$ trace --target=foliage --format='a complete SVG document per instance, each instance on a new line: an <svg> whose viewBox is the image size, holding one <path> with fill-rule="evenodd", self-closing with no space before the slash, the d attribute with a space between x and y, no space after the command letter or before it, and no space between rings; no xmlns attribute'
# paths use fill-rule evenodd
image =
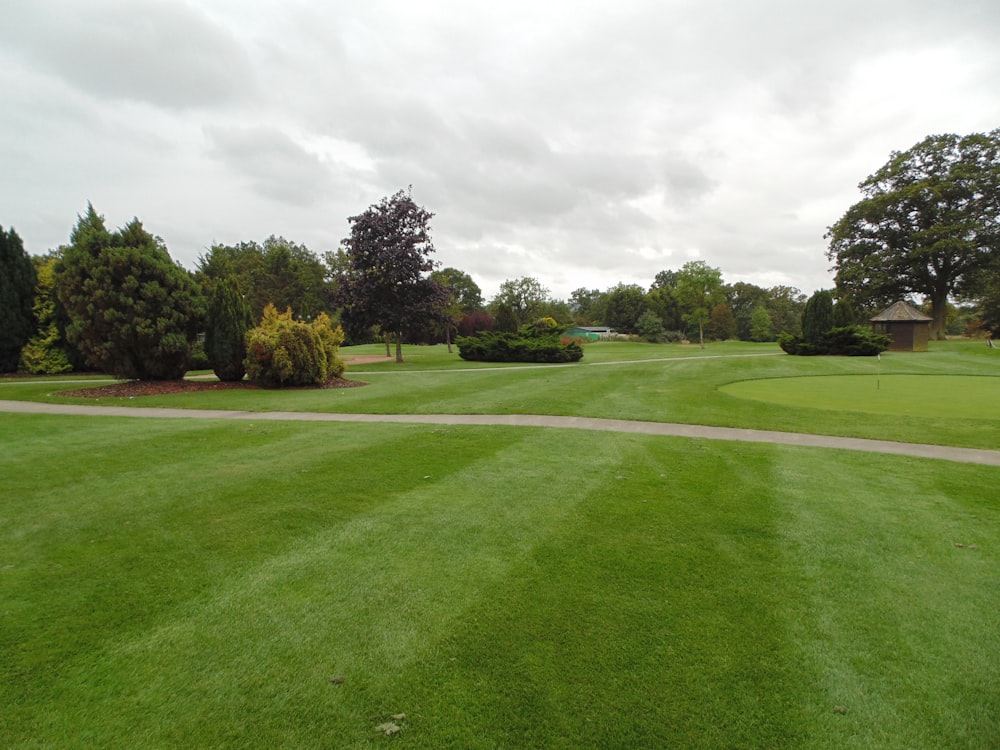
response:
<svg viewBox="0 0 1000 750"><path fill-rule="evenodd" d="M521 327L536 319L542 315L549 300L549 292L537 279L530 277L522 277L514 280L505 280L500 286L497 294L490 302L488 310L493 317L495 329L499 331L516 332Z"/></svg>
<svg viewBox="0 0 1000 750"><path fill-rule="evenodd" d="M873 332L869 327L855 325L829 329L813 341L806 340L804 336L797 336L786 334L779 335L779 346L788 354L805 356L824 355L859 356L874 356L888 349L891 339L888 335Z"/></svg>
<svg viewBox="0 0 1000 750"><path fill-rule="evenodd" d="M758 342L764 342L773 340L772 325L771 317L765 306L758 306L752 310L750 318L750 325L749 336L750 340Z"/></svg>
<svg viewBox="0 0 1000 750"><path fill-rule="evenodd" d="M858 185L864 197L827 231L830 246L826 256L835 263L837 287L857 300L882 306L913 293L926 296L932 304L932 332L938 339L944 336L948 296L974 297L982 291L986 278L982 270L996 267L996 257L1000 247L1000 129L984 134L978 133L962 137L952 134L929 136L906 152L893 152L888 163Z"/></svg>
<svg viewBox="0 0 1000 750"><path fill-rule="evenodd" d="M472 336L481 331L486 331L493 330L494 326L493 318L487 312L477 311L465 315L459 323L458 330L459 335L466 336Z"/></svg>
<svg viewBox="0 0 1000 750"><path fill-rule="evenodd" d="M337 356L338 349L343 340L343 333L340 328L334 329L328 316L322 312L310 323L294 320L290 309L280 314L272 304L265 307L261 324L247 332L247 352L245 367L249 381L271 388L294 386L321 385L342 374L344 366Z"/></svg>
<svg viewBox="0 0 1000 750"><path fill-rule="evenodd" d="M685 312L684 320L698 326L699 342L704 349L704 327L710 319L711 308L720 300L722 293L722 278L720 269L710 267L703 261L688 261L677 273L676 295Z"/></svg>
<svg viewBox="0 0 1000 750"><path fill-rule="evenodd" d="M824 290L819 290L812 295L807 302L802 314L802 338L808 343L817 345L823 335L833 328L834 320L833 298L831 292Z"/></svg>
<svg viewBox="0 0 1000 750"><path fill-rule="evenodd" d="M459 337L456 342L461 359L468 361L558 363L579 361L583 356L583 350L577 342L562 342L560 336L564 329L552 319L541 319L534 324L522 326L517 333L498 331L484 331L472 337Z"/></svg>
<svg viewBox="0 0 1000 750"><path fill-rule="evenodd" d="M619 283L606 292L604 303L604 314L603 323L621 333L637 333L637 324L642 315L649 309L645 291L639 285Z"/></svg>
<svg viewBox="0 0 1000 750"><path fill-rule="evenodd" d="M652 343L663 343L666 339L666 333L662 321L656 313L647 309L639 318L636 324L636 333L645 340Z"/></svg>
<svg viewBox="0 0 1000 750"><path fill-rule="evenodd" d="M727 301L722 300L716 303L712 308L707 326L707 332L712 339L720 341L730 340L736 338L736 323L732 308Z"/></svg>
<svg viewBox="0 0 1000 750"><path fill-rule="evenodd" d="M36 272L30 256L24 249L22 240L13 228L5 230L0 225L0 372L14 372L17 368L22 349L35 332L36 321L33 309L36 281Z"/></svg>
<svg viewBox="0 0 1000 750"><path fill-rule="evenodd" d="M110 233L91 204L79 220L55 267L55 293L68 314L67 340L81 350L92 364L101 370L120 378L157 380L181 378L187 369L193 345L204 314L204 304L197 285L188 272L173 262L162 241L145 231L137 218L121 229Z"/></svg>
<svg viewBox="0 0 1000 750"><path fill-rule="evenodd" d="M569 302L570 312L574 321L579 325L592 325L597 321L604 321L607 294L596 289L588 289L581 287L571 293Z"/></svg>
<svg viewBox="0 0 1000 750"><path fill-rule="evenodd" d="M67 352L62 330L58 324L54 286L54 270L57 257L51 256L36 261L37 283L33 312L36 323L36 334L30 339L21 352L20 369L25 372L36 374L55 374L69 372L74 369Z"/></svg>
<svg viewBox="0 0 1000 750"><path fill-rule="evenodd" d="M235 279L229 276L216 282L209 307L205 335L205 352L209 365L221 381L241 381L246 373L245 360L247 354L246 335L253 325L253 316L250 308Z"/></svg>
<svg viewBox="0 0 1000 750"><path fill-rule="evenodd" d="M767 289L767 299L765 306L772 319L773 330L775 334L786 333L797 334L801 333L801 315L807 300L806 296L797 288L779 285Z"/></svg>
<svg viewBox="0 0 1000 750"><path fill-rule="evenodd" d="M484 306L481 289L467 273L451 267L448 267L430 272L430 278L437 281L451 290L455 303L460 309L461 313L468 315L474 312L483 310Z"/></svg>
<svg viewBox="0 0 1000 750"><path fill-rule="evenodd" d="M859 322L853 305L849 297L844 296L836 300L833 310L833 323L834 327L843 327L853 325Z"/></svg>
<svg viewBox="0 0 1000 750"><path fill-rule="evenodd" d="M303 318L308 320L322 312L331 312L326 281L326 269L321 260L305 246L272 235L261 244L254 242L241 242L232 246L216 245L198 259L198 276L210 295L216 284L223 279L233 279L248 302L255 322L260 320L265 306L270 303L281 309L292 307Z"/></svg>
<svg viewBox="0 0 1000 750"><path fill-rule="evenodd" d="M433 214L416 204L410 194L401 190L371 207L362 214L349 218L352 234L342 241L348 268L338 276L334 301L342 307L341 320L352 329L374 327L396 339L396 362L402 362L402 338L409 331L423 328L437 320L449 302L448 292L442 284L426 276L436 266L428 256L434 252L429 224Z"/></svg>

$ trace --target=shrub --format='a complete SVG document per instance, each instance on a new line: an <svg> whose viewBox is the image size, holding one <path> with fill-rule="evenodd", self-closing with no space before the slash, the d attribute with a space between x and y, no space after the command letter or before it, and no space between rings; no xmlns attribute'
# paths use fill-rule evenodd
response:
<svg viewBox="0 0 1000 750"><path fill-rule="evenodd" d="M280 314L270 303L265 309L261 324L247 333L247 353L245 364L247 375L252 382L268 387L320 385L342 374L345 365L335 356L343 339L343 332L339 327L334 329L327 314L320 314L311 324L293 320L291 308Z"/></svg>
<svg viewBox="0 0 1000 750"><path fill-rule="evenodd" d="M824 355L859 356L873 356L888 349L891 339L888 335L875 333L866 327L854 325L831 329L822 335L816 343L810 343L802 337L784 333L779 336L779 346L788 354L803 356Z"/></svg>
<svg viewBox="0 0 1000 750"><path fill-rule="evenodd" d="M562 328L550 325L551 319L543 319L533 324L523 326L515 333L496 331L485 331L471 337L460 337L455 341L461 358L468 361L511 362L558 363L579 361L583 356L583 349L578 343L561 341Z"/></svg>
<svg viewBox="0 0 1000 750"><path fill-rule="evenodd" d="M869 328L862 326L854 325L834 328L826 333L821 340L828 354L835 355L858 356L874 356L887 349L891 343L891 339L888 335L876 333Z"/></svg>
<svg viewBox="0 0 1000 750"><path fill-rule="evenodd" d="M636 331L642 338L651 343L661 343L665 341L666 333L662 321L658 315L651 310L647 310L641 314L636 323Z"/></svg>

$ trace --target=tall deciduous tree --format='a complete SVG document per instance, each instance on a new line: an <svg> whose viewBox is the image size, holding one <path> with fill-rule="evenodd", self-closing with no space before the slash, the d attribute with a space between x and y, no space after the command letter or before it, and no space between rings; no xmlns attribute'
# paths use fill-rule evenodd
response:
<svg viewBox="0 0 1000 750"><path fill-rule="evenodd" d="M493 316L496 331L515 332L522 326L544 316L549 303L549 291L537 279L530 277L523 277L513 280L505 280L500 286L497 294L490 302L489 311Z"/></svg>
<svg viewBox="0 0 1000 750"><path fill-rule="evenodd" d="M24 249L22 240L13 228L5 231L0 226L0 372L11 372L16 371L22 349L32 336L35 329L35 318L33 308L36 283L36 272L31 259Z"/></svg>
<svg viewBox="0 0 1000 750"><path fill-rule="evenodd" d="M1000 243L1000 128L986 134L929 136L906 152L893 152L888 163L858 185L865 198L853 206L828 230L828 258L834 262L837 286L857 301L883 304L911 293L924 295L932 305L932 332L939 338L944 337L949 295L972 297L982 290L986 277L981 270L996 266Z"/></svg>
<svg viewBox="0 0 1000 750"><path fill-rule="evenodd" d="M335 302L342 307L341 319L351 328L377 327L385 334L394 337L396 344L396 362L403 362L401 345L404 335L411 330L425 328L440 317L440 310L448 305L447 290L428 275L436 266L429 256L434 252L429 223L433 214L415 203L410 194L401 190L373 205L362 214L349 218L352 233L342 241L348 267L337 279Z"/></svg>
<svg viewBox="0 0 1000 750"><path fill-rule="evenodd" d="M219 279L234 278L250 306L255 321L259 321L267 304L273 304L279 309L292 308L300 318L311 319L322 312L330 312L326 283L327 268L320 259L305 246L273 235L260 244L253 242L241 242L232 246L216 245L198 259L198 273L206 289L211 292Z"/></svg>
<svg viewBox="0 0 1000 750"><path fill-rule="evenodd" d="M676 294L684 312L685 321L698 326L700 347L704 349L704 328L710 318L711 311L715 304L721 300L723 283L720 269L710 267L703 261L688 261L676 274Z"/></svg>
<svg viewBox="0 0 1000 750"><path fill-rule="evenodd" d="M114 233L107 230L103 219L89 204L87 213L80 218L56 266L55 288L58 298L69 316L66 338L83 352L91 363L103 371L121 378L158 380L181 378L187 369L196 335L204 314L204 305L199 288L189 273L173 262L161 239L148 234L136 218Z"/></svg>
<svg viewBox="0 0 1000 750"><path fill-rule="evenodd" d="M636 333L639 319L649 308L645 291L640 285L619 283L606 292L605 303L604 324L624 333Z"/></svg>

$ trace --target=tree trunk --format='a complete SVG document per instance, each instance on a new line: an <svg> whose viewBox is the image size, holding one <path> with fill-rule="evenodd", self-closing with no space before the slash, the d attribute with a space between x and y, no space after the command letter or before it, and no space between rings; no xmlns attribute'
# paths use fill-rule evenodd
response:
<svg viewBox="0 0 1000 750"><path fill-rule="evenodd" d="M391 356L390 343L390 336L389 332L384 334L384 339L386 350L385 356L388 358Z"/></svg>
<svg viewBox="0 0 1000 750"><path fill-rule="evenodd" d="M450 324L446 324L445 328L447 348L447 351L449 354L452 353L451 340L451 335Z"/></svg>
<svg viewBox="0 0 1000 750"><path fill-rule="evenodd" d="M395 336L395 340L396 348L395 346L396 356L395 361L400 364L404 362L403 358L401 344L401 334L397 333Z"/></svg>
<svg viewBox="0 0 1000 750"><path fill-rule="evenodd" d="M699 320L699 334L700 348L703 349L705 348L704 344L703 327L703 323Z"/></svg>
<svg viewBox="0 0 1000 750"><path fill-rule="evenodd" d="M934 340L944 340L946 331L947 321L947 292L941 293L935 292L932 298L932 312L931 335Z"/></svg>

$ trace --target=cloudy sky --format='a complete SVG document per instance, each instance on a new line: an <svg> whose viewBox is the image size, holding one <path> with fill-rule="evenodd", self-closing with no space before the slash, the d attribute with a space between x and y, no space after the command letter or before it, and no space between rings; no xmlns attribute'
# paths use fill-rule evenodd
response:
<svg viewBox="0 0 1000 750"><path fill-rule="evenodd" d="M649 285L657 272L697 258L722 269L725 281L794 286L807 293L832 285L822 234L859 196L856 185L898 150L905 150L929 134L984 132L1000 126L1000 4L994 0L506 0L500 3L471 0L199 0L0 0L0 165L0 225L16 228L31 253L43 253L64 243L89 200L114 228L136 216L190 269L210 245L283 236L323 254L349 233L347 218L409 184L415 200L432 212L437 261L468 272L490 298L503 280L532 275L560 299L579 287L605 289L619 282Z"/></svg>

